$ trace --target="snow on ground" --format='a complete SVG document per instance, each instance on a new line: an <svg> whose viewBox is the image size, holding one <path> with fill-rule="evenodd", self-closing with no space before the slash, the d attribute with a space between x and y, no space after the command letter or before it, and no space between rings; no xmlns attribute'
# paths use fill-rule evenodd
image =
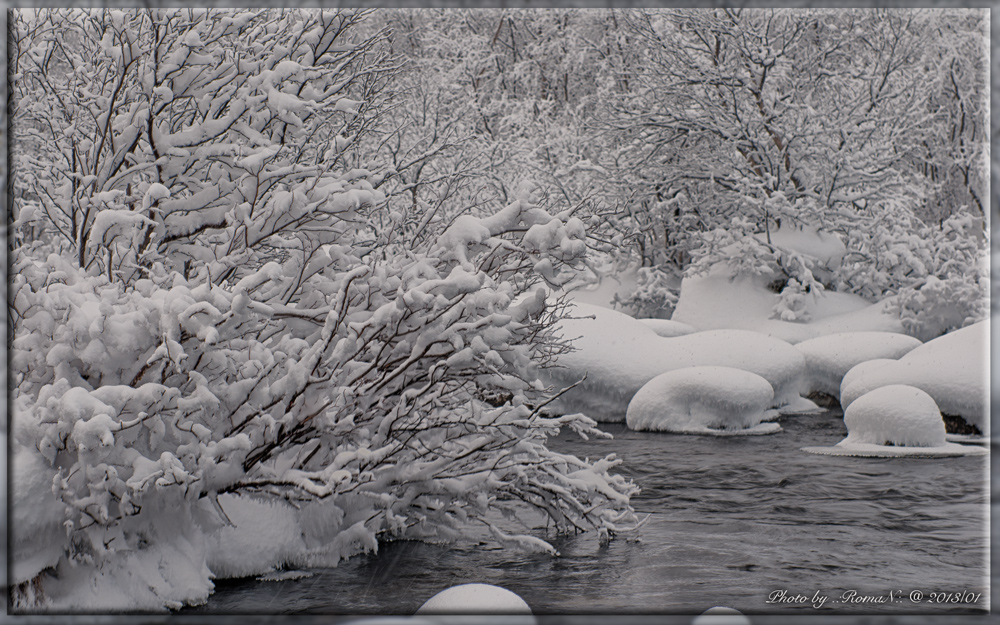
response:
<svg viewBox="0 0 1000 625"><path fill-rule="evenodd" d="M566 286L565 290L572 301L579 303L614 309L613 301L626 299L637 289L637 268L633 267L617 272L611 271L610 266L602 270L602 274L594 283L578 284L572 283Z"/></svg>
<svg viewBox="0 0 1000 625"><path fill-rule="evenodd" d="M677 321L661 319L638 319L638 321L649 327L658 335L665 338L671 338L691 334L697 331L694 327Z"/></svg>
<svg viewBox="0 0 1000 625"><path fill-rule="evenodd" d="M145 611L158 612L205 603L213 589L212 574L205 564L204 536L190 522L182 510L164 504L156 510L157 526L147 528L145 544L135 544L132 549L117 553L99 567L83 563L71 564L63 557L54 574L44 579L44 590L50 601L43 609L54 612L92 612Z"/></svg>
<svg viewBox="0 0 1000 625"><path fill-rule="evenodd" d="M559 331L566 339L573 339L576 350L560 357L557 368L545 370L546 381L561 389L587 376L583 383L569 391L551 405L554 410L565 413L582 412L598 421L621 421L625 419L628 403L639 389L651 379L664 372L691 366L722 366L745 370L759 375L770 383L774 392L773 407L800 401L798 392L805 365L803 354L787 343L759 333L743 330L718 330L668 338L661 337L645 324L620 312L585 304L575 304L569 313L575 318L561 320Z"/></svg>
<svg viewBox="0 0 1000 625"><path fill-rule="evenodd" d="M520 596L504 588L489 584L471 583L450 587L429 598L415 613L419 615L444 614L532 614L530 607Z"/></svg>
<svg viewBox="0 0 1000 625"><path fill-rule="evenodd" d="M678 369L658 375L647 383L637 392L628 405L626 421L629 429L694 434L732 435L737 434L765 434L780 431L781 427L774 423L762 423L766 418L776 416L775 411L766 411L773 399L773 389L768 381L753 373L728 367L704 366Z"/></svg>
<svg viewBox="0 0 1000 625"><path fill-rule="evenodd" d="M842 385L840 401L845 410L858 398L878 388L890 385L903 384L919 388L931 396L943 414L959 416L988 436L988 360L989 332L988 321L983 321L932 340L914 349L896 361L858 365L866 367L863 372L849 371Z"/></svg>
<svg viewBox="0 0 1000 625"><path fill-rule="evenodd" d="M838 266L847 252L847 248L836 234L822 231L815 227L803 227L784 225L776 230L772 230L769 234L770 242L773 246L808 256L818 262L821 266L834 267ZM759 232L755 237L762 242L768 241L768 235Z"/></svg>
<svg viewBox="0 0 1000 625"><path fill-rule="evenodd" d="M683 279L678 303L671 319L690 325L699 330L735 328L757 331L786 341L793 344L816 337L839 332L873 331L903 333L903 328L898 316L884 312L885 302L872 304L857 295L835 292L825 292L806 298L806 309L811 315L809 322L789 322L771 318L772 311L778 300L778 295L767 288L768 278L763 276L734 279L728 268L717 266L708 275Z"/></svg>
<svg viewBox="0 0 1000 625"><path fill-rule="evenodd" d="M803 448L808 452L829 455L870 456L885 457L910 456L946 456L979 455L989 453L986 448L973 445L963 445L946 441L944 423L941 418L938 406L930 395L912 386L894 384L877 388L859 397L846 408L844 420L849 432L847 437L835 446L826 448L814 447Z"/></svg>
<svg viewBox="0 0 1000 625"><path fill-rule="evenodd" d="M801 391L803 395L818 392L839 397L841 382L846 373L857 364L875 359L897 359L922 344L918 339L902 334L882 332L848 332L828 335L804 341L794 345L804 354L806 361L805 385Z"/></svg>
<svg viewBox="0 0 1000 625"><path fill-rule="evenodd" d="M56 565L63 553L65 532L59 521L63 515L63 504L57 500L52 491L52 482L55 472L37 450L20 445L14 438L12 469L11 534L12 541L11 550L10 584L15 585L32 579L43 570Z"/></svg>

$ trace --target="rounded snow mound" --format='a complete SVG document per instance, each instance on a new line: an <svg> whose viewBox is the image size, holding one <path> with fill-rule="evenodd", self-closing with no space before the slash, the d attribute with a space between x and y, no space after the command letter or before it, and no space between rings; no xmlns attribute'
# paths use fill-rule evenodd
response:
<svg viewBox="0 0 1000 625"><path fill-rule="evenodd" d="M805 355L806 367L805 385L802 394L817 392L838 397L842 379L849 370L860 363L876 359L897 359L923 344L918 339L902 334L886 332L841 332L804 341L794 345Z"/></svg>
<svg viewBox="0 0 1000 625"><path fill-rule="evenodd" d="M988 393L987 374L989 338L987 320L931 340L914 349L896 361L889 361L865 370L863 374L850 372L850 384L846 378L841 386L840 401L845 410L857 399L880 387L901 384L919 388L931 396L943 414L958 416L979 430L982 435L988 436Z"/></svg>
<svg viewBox="0 0 1000 625"><path fill-rule="evenodd" d="M895 359L874 359L859 363L847 371L842 379L838 395L841 399L842 407L845 407L843 403L844 390L855 382L869 377L872 372L888 364L896 363Z"/></svg>
<svg viewBox="0 0 1000 625"><path fill-rule="evenodd" d="M944 424L937 405L930 395L915 387L904 385L888 385L872 391L860 397L845 410L844 420L849 432L847 437L833 448L803 448L806 452L830 455L873 456L880 457L911 456L944 456L977 455L988 453L985 448L946 442Z"/></svg>
<svg viewBox="0 0 1000 625"><path fill-rule="evenodd" d="M440 614L532 614L529 606L520 596L504 588L488 584L471 583L451 587L438 593L426 601L417 611L417 615Z"/></svg>
<svg viewBox="0 0 1000 625"><path fill-rule="evenodd" d="M637 320L651 329L658 335L665 338L671 338L691 334L697 331L693 326L677 321L662 319L645 318Z"/></svg>
<svg viewBox="0 0 1000 625"><path fill-rule="evenodd" d="M773 399L773 389L765 378L737 368L714 366L696 366L667 372L653 378L638 391L628 405L626 420L629 429L636 430L721 435L774 433L782 429L775 423L760 423L775 414L767 410Z"/></svg>
<svg viewBox="0 0 1000 625"><path fill-rule="evenodd" d="M717 606L707 610L693 620L691 625L751 625L751 620L741 612L735 609L721 606Z"/></svg>

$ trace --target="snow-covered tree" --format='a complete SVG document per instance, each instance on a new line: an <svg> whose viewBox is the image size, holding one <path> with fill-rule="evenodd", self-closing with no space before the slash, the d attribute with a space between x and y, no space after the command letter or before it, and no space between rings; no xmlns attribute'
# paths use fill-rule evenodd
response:
<svg viewBox="0 0 1000 625"><path fill-rule="evenodd" d="M798 317L791 309L814 280L810 266L817 261L772 246L771 234L779 229L818 229L839 236L849 249L844 267L831 267L819 288L851 290L875 301L913 286L914 281L934 274L887 271L869 251L888 238L918 254L908 242L932 222L940 229L951 215L971 215L981 226L968 232L983 247L982 183L983 179L984 83L980 61L982 53L981 11L720 9L628 12L624 17L648 55L606 125L621 137L620 166L608 167L614 179L632 198L630 210L643 243L642 254L669 272L703 271L716 262L771 264L788 285L787 306L775 313L785 318ZM723 244L715 233L721 229L731 238L741 232L752 239L737 245Z"/></svg>
<svg viewBox="0 0 1000 625"><path fill-rule="evenodd" d="M14 485L32 483L17 468L50 478L55 507L41 506L37 526L65 529L14 583L45 568L90 567L111 576L117 562L228 521L216 498L225 493L271 497L297 507L322 505L322 521L312 526L307 562L332 564L387 537L454 538L478 523L500 539L552 550L540 537L508 533L493 512L514 515L524 504L547 515L556 531L614 531L636 521L628 502L635 486L609 471L618 463L612 456L592 462L549 451L544 441L562 428L600 436L586 416L543 416L549 396L536 374L567 346L550 334L561 307L545 295L574 276L587 251L585 226L569 210L547 213L525 189L494 216L463 216L404 243L391 237L399 216L380 189L386 175L365 168L393 100L388 88L400 65L385 45L384 32L358 29L364 11L45 10L15 14L14 133L18 157L11 296L13 401ZM205 598L149 583L162 606ZM15 527L14 562L34 548L31 527ZM194 576L209 579L203 563Z"/></svg>

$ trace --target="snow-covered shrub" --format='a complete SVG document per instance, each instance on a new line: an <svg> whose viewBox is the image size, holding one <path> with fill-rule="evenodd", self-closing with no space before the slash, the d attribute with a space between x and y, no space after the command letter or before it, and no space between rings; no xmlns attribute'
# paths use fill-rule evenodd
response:
<svg viewBox="0 0 1000 625"><path fill-rule="evenodd" d="M658 267L641 267L637 269L635 290L622 299L616 294L612 303L631 315L638 318L658 318L669 319L678 300L679 290L679 281L675 276Z"/></svg>
<svg viewBox="0 0 1000 625"><path fill-rule="evenodd" d="M806 297L814 297L826 288L813 274L815 268L825 269L821 259L773 240L769 232L760 232L751 220L744 217L732 218L729 228L719 228L697 235L703 244L695 254L696 261L686 271L687 276L707 275L715 268L721 265L725 266L734 280L749 277L761 277L769 280L770 289L780 295L772 310L771 317L786 321L809 321L810 315L806 308ZM812 237L819 236L812 232Z"/></svg>
<svg viewBox="0 0 1000 625"><path fill-rule="evenodd" d="M938 225L924 225L911 215L889 211L851 231L849 245L851 251L838 272L838 288L854 291L875 302L891 295L899 295L890 305L891 312L898 313L906 331L924 341L983 319L988 315L987 298L986 239L982 220L964 211L956 213Z"/></svg>
<svg viewBox="0 0 1000 625"><path fill-rule="evenodd" d="M584 225L568 211L553 215L520 198L488 218L461 217L417 246L398 245L386 236L382 177L363 168L357 150L385 104L383 89L395 65L380 46L381 35L354 40L351 29L363 12L294 10L227 13L139 11L61 12L21 15L16 24L22 73L14 133L21 141L39 140L37 120L51 121L50 150L71 155L88 133L98 138L84 159L52 160L48 165L73 184L56 189L38 166L27 171L22 194L48 190L43 231L33 221L14 250L11 292L14 447L43 456L51 489L29 495L55 501L59 519L40 518L14 528L15 539L30 543L34 524L61 524L66 537L56 544L58 579L86 579L71 570L99 572L111 587L127 588L130 558L144 558L141 570L153 575L167 550L189 559L191 588L173 579L142 577L143 594L129 606L148 608L203 601L211 586L200 540L229 520L216 498L228 492L284 500L296 508L322 501L324 513L303 536L323 565L374 547L384 537L452 539L476 524L486 524L499 540L553 551L546 541L497 526L496 510L514 520L524 504L544 512L558 531L613 531L633 522L631 482L608 472L619 463L611 456L591 462L547 450L545 440L563 428L600 436L586 416L542 416L549 395L537 374L568 346L551 333L562 306L546 302L546 291L570 280L586 251ZM67 102L79 79L107 86L106 96L47 110L32 105L47 69ZM37 53L57 48L51 35L65 30L70 52ZM52 561L22 573L30 579ZM15 490L27 483L14 473Z"/></svg>
<svg viewBox="0 0 1000 625"><path fill-rule="evenodd" d="M930 275L922 286L904 289L895 301L904 327L909 334L924 341L930 340L951 331L976 323L988 316L988 300L985 296L989 282L987 271L981 270L972 275L952 276L942 280Z"/></svg>
<svg viewBox="0 0 1000 625"><path fill-rule="evenodd" d="M965 213L951 216L938 227L930 226L920 229L920 245L928 250L931 261L924 274L917 274L922 280L901 288L892 309L898 312L904 327L911 335L926 341L985 319L989 315L987 294L989 287L988 256L980 221Z"/></svg>
<svg viewBox="0 0 1000 625"><path fill-rule="evenodd" d="M784 321L809 321L810 315L806 308L806 292L802 285L799 281L793 278L788 280L784 287L779 294L779 298L773 310L773 316Z"/></svg>

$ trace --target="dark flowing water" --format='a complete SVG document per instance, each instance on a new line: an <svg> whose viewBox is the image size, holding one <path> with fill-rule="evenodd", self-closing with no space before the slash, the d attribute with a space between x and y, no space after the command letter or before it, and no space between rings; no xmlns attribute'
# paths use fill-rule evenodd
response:
<svg viewBox="0 0 1000 625"><path fill-rule="evenodd" d="M591 534L557 540L560 557L517 553L474 545L452 548L405 541L383 545L378 555L354 558L333 569L313 570L311 577L292 581L220 580L207 606L183 612L250 613L412 614L425 600L446 587L467 582L493 583L517 592L536 613L657 613L696 614L714 605L728 605L749 614L896 613L982 613L989 605L987 457L877 459L821 456L801 452L799 447L833 445L847 434L838 410L816 415L783 418L784 431L775 435L724 438L631 432L622 425L603 425L615 440L582 441L568 433L551 442L555 449L593 458L613 452L625 461L619 470L634 479L643 490L633 501L636 510L649 516L646 526L601 548ZM776 590L787 595L827 596L824 608L817 611L808 603L766 603ZM978 601L938 604L927 602L939 592L978 593ZM893 599L886 603L844 603L848 590L866 597ZM922 594L918 603L910 599L914 590Z"/></svg>

